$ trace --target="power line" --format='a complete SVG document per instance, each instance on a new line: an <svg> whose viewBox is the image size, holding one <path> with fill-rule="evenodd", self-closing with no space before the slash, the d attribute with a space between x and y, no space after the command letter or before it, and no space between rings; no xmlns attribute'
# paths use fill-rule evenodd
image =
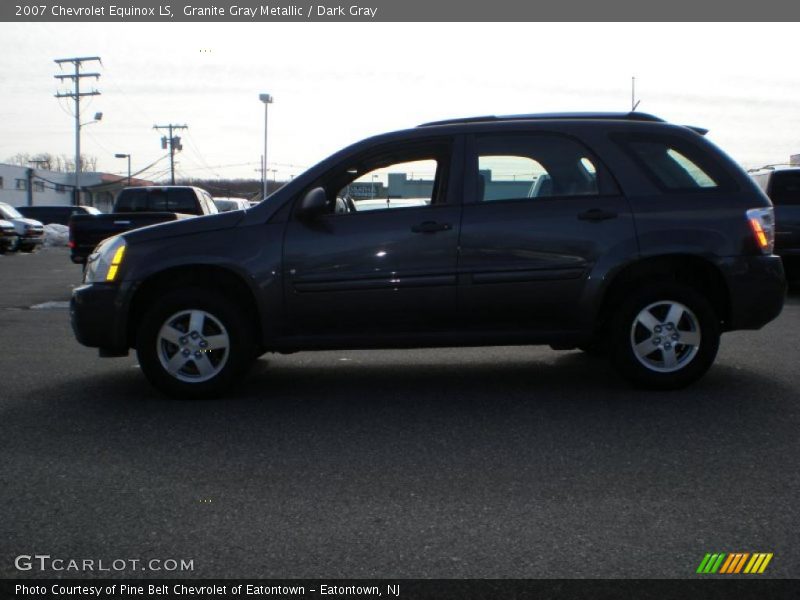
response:
<svg viewBox="0 0 800 600"><path fill-rule="evenodd" d="M169 155L165 154L153 162L136 172L131 173L131 177L140 175L153 167ZM72 187L74 186L65 183L53 181L45 177L34 172L33 177L56 186L61 186ZM170 169L166 169L157 172L153 177L157 177L167 173ZM128 179L128 176L119 176L119 181Z"/></svg>
<svg viewBox="0 0 800 600"><path fill-rule="evenodd" d="M209 166L207 162L203 156L200 152L197 146L193 140L194 135L186 135L193 150L197 156L200 160L200 164L208 170L219 178L222 176L218 174L220 173L215 172L213 168Z"/></svg>

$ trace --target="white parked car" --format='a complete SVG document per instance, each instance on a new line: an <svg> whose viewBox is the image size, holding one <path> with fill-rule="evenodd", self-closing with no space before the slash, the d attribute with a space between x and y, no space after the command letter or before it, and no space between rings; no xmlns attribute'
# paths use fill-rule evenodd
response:
<svg viewBox="0 0 800 600"><path fill-rule="evenodd" d="M18 247L21 251L28 252L32 252L35 248L43 243L44 237L44 228L42 223L33 219L25 218L13 207L6 203L0 201L0 219L8 221L12 223L18 236Z"/></svg>
<svg viewBox="0 0 800 600"><path fill-rule="evenodd" d="M250 208L250 204L246 199L226 197L214 197L213 200L216 205L219 212L226 212L238 210L245 210Z"/></svg>

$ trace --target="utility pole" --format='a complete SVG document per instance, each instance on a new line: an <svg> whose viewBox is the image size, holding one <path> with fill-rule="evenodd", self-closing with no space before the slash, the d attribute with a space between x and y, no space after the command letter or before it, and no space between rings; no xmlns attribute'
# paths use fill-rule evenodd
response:
<svg viewBox="0 0 800 600"><path fill-rule="evenodd" d="M53 61L61 67L65 63L71 63L74 68L74 74L54 75L59 81L72 80L73 86L73 92L60 92L55 95L56 98L72 98L75 102L75 181L74 204L78 206L80 197L80 178L81 164L80 141L80 101L82 97L100 95L100 92L94 89L89 92L80 92L80 80L85 77L93 77L98 81L100 73L80 73L83 62L98 62L102 63L100 57L81 57L58 59Z"/></svg>
<svg viewBox="0 0 800 600"><path fill-rule="evenodd" d="M162 148L165 149L169 148L170 154L170 163L171 185L175 185L174 162L174 154L176 150L180 151L182 150L182 146L180 137L174 136L173 133L174 130L188 129L188 125L180 125L170 124L166 125L153 125L155 130L168 129L168 136L162 136Z"/></svg>

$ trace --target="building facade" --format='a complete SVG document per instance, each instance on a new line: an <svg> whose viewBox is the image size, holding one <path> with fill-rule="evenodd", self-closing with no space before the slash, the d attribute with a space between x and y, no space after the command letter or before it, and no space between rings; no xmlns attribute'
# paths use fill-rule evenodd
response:
<svg viewBox="0 0 800 600"><path fill-rule="evenodd" d="M0 163L0 202L5 202L15 207L26 206L67 206L74 203L74 173L66 173L8 164ZM117 192L129 184L128 178L101 172L83 172L81 176L81 188L79 204L93 206L104 212L110 211ZM129 185L154 185L149 181L132 178Z"/></svg>

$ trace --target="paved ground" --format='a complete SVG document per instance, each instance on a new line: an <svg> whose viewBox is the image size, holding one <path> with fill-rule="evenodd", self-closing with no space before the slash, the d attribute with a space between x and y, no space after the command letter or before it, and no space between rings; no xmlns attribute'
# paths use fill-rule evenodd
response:
<svg viewBox="0 0 800 600"><path fill-rule="evenodd" d="M105 360L73 341L66 309L20 309L49 300L66 300L80 273L60 248L26 256L0 256L0 576L43 575L14 569L14 556L45 553L59 558L128 559L193 559L195 577L690 577L707 551L774 552L767 575L800 578L800 436L800 349L800 297L792 297L779 320L760 331L725 335L717 365L698 385L677 393L644 393L631 389L611 373L604 361L542 348L306 353L262 359L239 393L224 400L192 403L163 400L148 386L133 357ZM124 571L124 575L165 575Z"/></svg>

